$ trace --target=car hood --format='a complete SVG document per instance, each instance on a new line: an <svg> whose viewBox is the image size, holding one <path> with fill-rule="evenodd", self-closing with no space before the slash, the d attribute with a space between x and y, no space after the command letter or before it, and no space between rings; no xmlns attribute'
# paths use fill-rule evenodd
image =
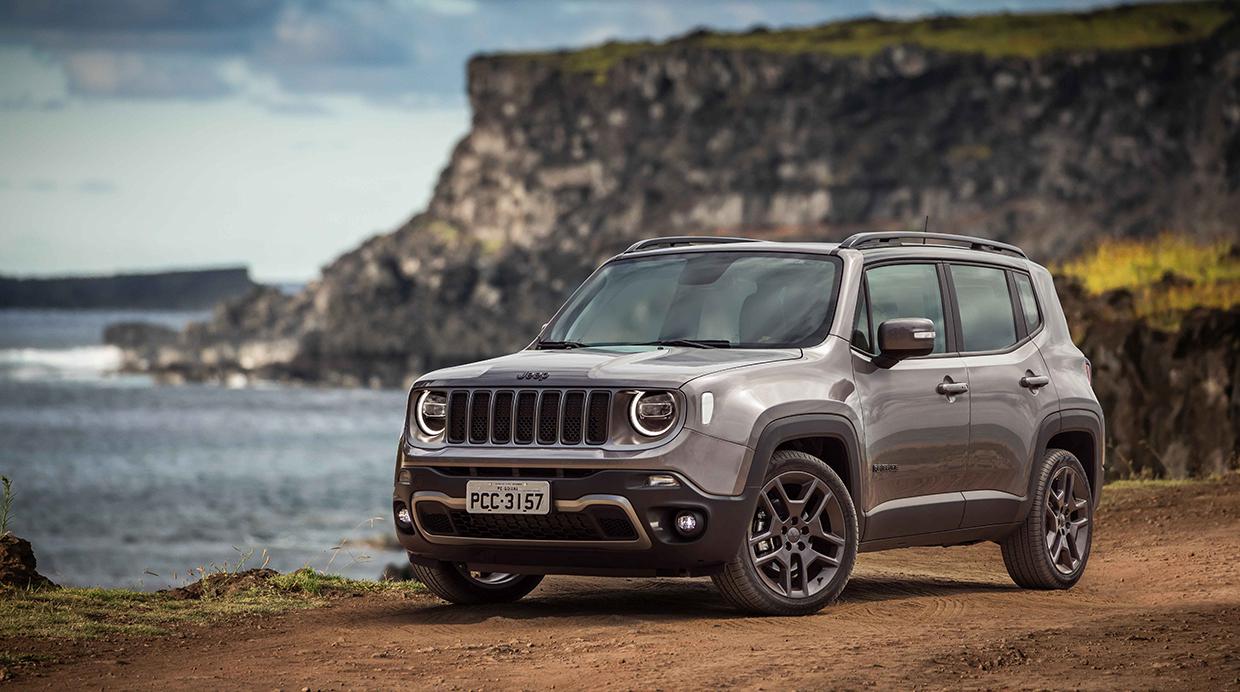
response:
<svg viewBox="0 0 1240 692"><path fill-rule="evenodd" d="M678 387L695 378L724 370L802 357L801 349L706 349L683 347L660 347L639 350L603 348L583 348L568 350L527 350L488 360L434 371L420 378L415 386L510 387L534 386L569 387Z"/></svg>

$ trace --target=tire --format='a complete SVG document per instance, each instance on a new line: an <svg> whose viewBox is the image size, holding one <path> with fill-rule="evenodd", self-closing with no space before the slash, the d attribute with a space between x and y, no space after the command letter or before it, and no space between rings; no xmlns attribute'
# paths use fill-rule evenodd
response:
<svg viewBox="0 0 1240 692"><path fill-rule="evenodd" d="M1073 454L1065 450L1051 448L1047 450L1037 471L1038 479L1030 510L1021 527L1003 539L1000 544L1005 565L1010 576L1019 587L1030 589L1067 589L1076 584L1085 570L1092 544L1093 524L1093 493L1082 465ZM1071 504L1059 498L1066 491L1072 500ZM1065 479L1073 484L1065 488Z"/></svg>
<svg viewBox="0 0 1240 692"><path fill-rule="evenodd" d="M813 614L836 600L846 585L855 562L858 542L858 525L854 507L846 486L837 474L820 459L801 451L779 450L773 456L755 509L737 553L712 579L724 598L738 609L757 614L792 616ZM750 544L763 535L770 538ZM784 505L784 495L790 504Z"/></svg>
<svg viewBox="0 0 1240 692"><path fill-rule="evenodd" d="M464 605L515 602L531 592L543 579L543 575L507 575L470 572L466 565L451 563L439 563L434 566L412 564L413 576L437 596L452 603Z"/></svg>

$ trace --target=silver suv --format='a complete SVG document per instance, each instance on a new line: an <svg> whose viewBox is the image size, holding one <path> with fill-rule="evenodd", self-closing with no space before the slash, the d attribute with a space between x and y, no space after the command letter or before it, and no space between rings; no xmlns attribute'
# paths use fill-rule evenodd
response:
<svg viewBox="0 0 1240 692"><path fill-rule="evenodd" d="M507 602L526 595L548 574L711 576L726 600L747 611L782 615L814 613L839 596L861 551L997 541L1012 579L1023 588L1053 589L1073 586L1086 568L1103 473L1104 417L1090 385L1090 363L1073 344L1049 273L1014 246L978 238L941 234L861 233L838 244L765 242L736 238L670 237L641 241L605 263L580 287L527 348L511 355L429 373L412 385L395 476L394 513L397 532L419 579L435 594L455 603Z"/></svg>

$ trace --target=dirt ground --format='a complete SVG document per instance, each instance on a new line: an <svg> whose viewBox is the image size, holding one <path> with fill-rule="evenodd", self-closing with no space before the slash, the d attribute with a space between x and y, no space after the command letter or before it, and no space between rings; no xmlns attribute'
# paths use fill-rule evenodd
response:
<svg viewBox="0 0 1240 692"><path fill-rule="evenodd" d="M37 688L312 688L609 688L632 689L731 687L762 689L858 688L1013 688L1240 689L1240 476L1219 482L1107 490L1097 518L1093 558L1080 585L1067 592L1028 592L1012 586L994 544L948 549L916 549L861 555L856 573L839 603L819 615L801 618L751 618L733 613L715 594L708 580L616 580L552 577L523 602L503 607L448 607L429 597L372 596L340 600L329 607L210 628L189 629L169 639L76 644L70 661L43 666L16 681L15 686Z"/></svg>

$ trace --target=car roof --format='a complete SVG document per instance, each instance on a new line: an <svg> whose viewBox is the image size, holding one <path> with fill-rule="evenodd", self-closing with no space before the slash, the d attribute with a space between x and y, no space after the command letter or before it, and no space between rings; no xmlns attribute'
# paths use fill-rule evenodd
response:
<svg viewBox="0 0 1240 692"><path fill-rule="evenodd" d="M1023 269L1033 262L1024 256L994 250L938 244L925 244L910 242L896 244L888 242L869 247L841 248L841 243L809 241L774 241L755 239L732 238L714 244L708 236L694 242L682 242L674 245L629 251L618 255L612 259L666 255L693 252L782 252L804 254L838 255L843 250L861 252L867 264L889 260L914 259L965 261L993 264Z"/></svg>

